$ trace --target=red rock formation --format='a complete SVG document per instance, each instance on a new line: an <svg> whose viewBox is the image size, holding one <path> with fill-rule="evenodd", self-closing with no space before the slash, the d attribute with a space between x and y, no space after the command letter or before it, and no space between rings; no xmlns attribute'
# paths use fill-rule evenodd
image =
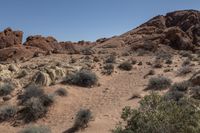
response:
<svg viewBox="0 0 200 133"><path fill-rule="evenodd" d="M18 45L18 46L22 44L22 42L23 32L21 31L12 31L12 29L10 28L5 29L3 32L0 32L0 49L4 48Z"/></svg>
<svg viewBox="0 0 200 133"><path fill-rule="evenodd" d="M179 50L195 50L199 45L200 47L200 13L199 11L191 10L184 10L182 11L177 11L169 13L166 14L166 16L160 15L155 17L151 19L147 22L132 30L120 36L113 38L109 39L109 41L104 42L100 45L104 47L108 45L116 44L116 42L121 42L118 46L118 47L123 48L123 44L124 42L126 47L132 46L131 47L131 49L136 49L140 48L145 49L144 46L145 42L152 42L148 45L155 44L154 46L160 46L162 45L169 46L174 49Z"/></svg>
<svg viewBox="0 0 200 133"><path fill-rule="evenodd" d="M36 47L39 48L44 51L53 51L59 47L58 43L56 39L52 37L43 37L39 35L34 35L36 36L30 36L27 38L25 43L23 44L26 46Z"/></svg>

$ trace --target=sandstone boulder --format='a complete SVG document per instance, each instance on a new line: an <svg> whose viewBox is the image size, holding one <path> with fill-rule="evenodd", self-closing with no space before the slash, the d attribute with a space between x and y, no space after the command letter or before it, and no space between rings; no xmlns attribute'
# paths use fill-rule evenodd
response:
<svg viewBox="0 0 200 133"><path fill-rule="evenodd" d="M40 86L49 86L52 82L52 81L47 73L39 71L33 76L32 82L33 80L32 84L33 83Z"/></svg>

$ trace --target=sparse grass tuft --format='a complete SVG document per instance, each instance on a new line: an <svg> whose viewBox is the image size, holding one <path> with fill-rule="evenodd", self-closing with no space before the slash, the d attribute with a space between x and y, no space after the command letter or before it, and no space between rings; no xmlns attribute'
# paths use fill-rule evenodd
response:
<svg viewBox="0 0 200 133"><path fill-rule="evenodd" d="M32 126L28 127L19 132L20 133L51 133L51 131L48 127L44 126Z"/></svg>

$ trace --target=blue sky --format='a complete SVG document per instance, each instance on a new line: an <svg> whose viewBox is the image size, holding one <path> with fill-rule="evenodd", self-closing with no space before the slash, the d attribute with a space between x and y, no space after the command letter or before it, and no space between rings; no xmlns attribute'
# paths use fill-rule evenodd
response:
<svg viewBox="0 0 200 133"><path fill-rule="evenodd" d="M134 28L148 20L154 16L176 10L187 9L191 9L200 10L200 0L1 0L0 9L0 31L7 27L11 27L15 30L22 30L24 33L24 39L30 35L34 35L39 34L45 36L49 35L54 36L57 40L61 41L65 41L72 40L70 41L87 40L93 41L102 37L109 37L115 35L119 35L125 32Z"/></svg>

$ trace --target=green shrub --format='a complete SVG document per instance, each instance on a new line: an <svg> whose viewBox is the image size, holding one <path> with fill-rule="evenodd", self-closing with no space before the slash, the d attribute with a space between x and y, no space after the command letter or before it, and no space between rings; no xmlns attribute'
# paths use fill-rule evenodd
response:
<svg viewBox="0 0 200 133"><path fill-rule="evenodd" d="M60 96L67 96L68 92L67 93L66 89L62 88L60 88L56 90L55 93L56 94Z"/></svg>
<svg viewBox="0 0 200 133"><path fill-rule="evenodd" d="M97 78L96 74L90 71L86 70L81 70L73 74L68 75L64 80L63 83L66 83L76 85L83 87L91 87L91 86L96 84L98 79Z"/></svg>
<svg viewBox="0 0 200 133"><path fill-rule="evenodd" d="M19 132L20 133L51 133L51 131L48 127L44 126L32 126L28 127Z"/></svg>
<svg viewBox="0 0 200 133"><path fill-rule="evenodd" d="M132 64L131 63L126 61L126 62L121 63L119 66L120 69L123 70L128 71L132 70Z"/></svg>
<svg viewBox="0 0 200 133"><path fill-rule="evenodd" d="M171 86L171 80L167 78L162 76L157 76L159 77L154 77L150 78L149 82L146 89L149 90L161 90L166 89Z"/></svg>
<svg viewBox="0 0 200 133"><path fill-rule="evenodd" d="M14 90L14 86L12 84L6 83L2 83L4 84L0 84L0 96L4 96L9 94Z"/></svg>
<svg viewBox="0 0 200 133"><path fill-rule="evenodd" d="M181 100L177 101L172 100L168 100L157 94L153 93L149 95L144 97L140 102L140 107L137 109L132 109L129 107L125 107L122 112L122 118L125 122L125 126L121 125L116 128L116 129L112 131L115 133L199 133L200 131L200 112L198 109L197 105L194 105L194 103L191 99L183 98Z"/></svg>
<svg viewBox="0 0 200 133"><path fill-rule="evenodd" d="M8 105L4 105L0 107L0 122L6 121L7 120L15 116L15 115L17 111L16 107Z"/></svg>
<svg viewBox="0 0 200 133"><path fill-rule="evenodd" d="M185 96L185 92L177 90L171 90L167 92L164 96L165 99L167 100L171 100L178 101Z"/></svg>

